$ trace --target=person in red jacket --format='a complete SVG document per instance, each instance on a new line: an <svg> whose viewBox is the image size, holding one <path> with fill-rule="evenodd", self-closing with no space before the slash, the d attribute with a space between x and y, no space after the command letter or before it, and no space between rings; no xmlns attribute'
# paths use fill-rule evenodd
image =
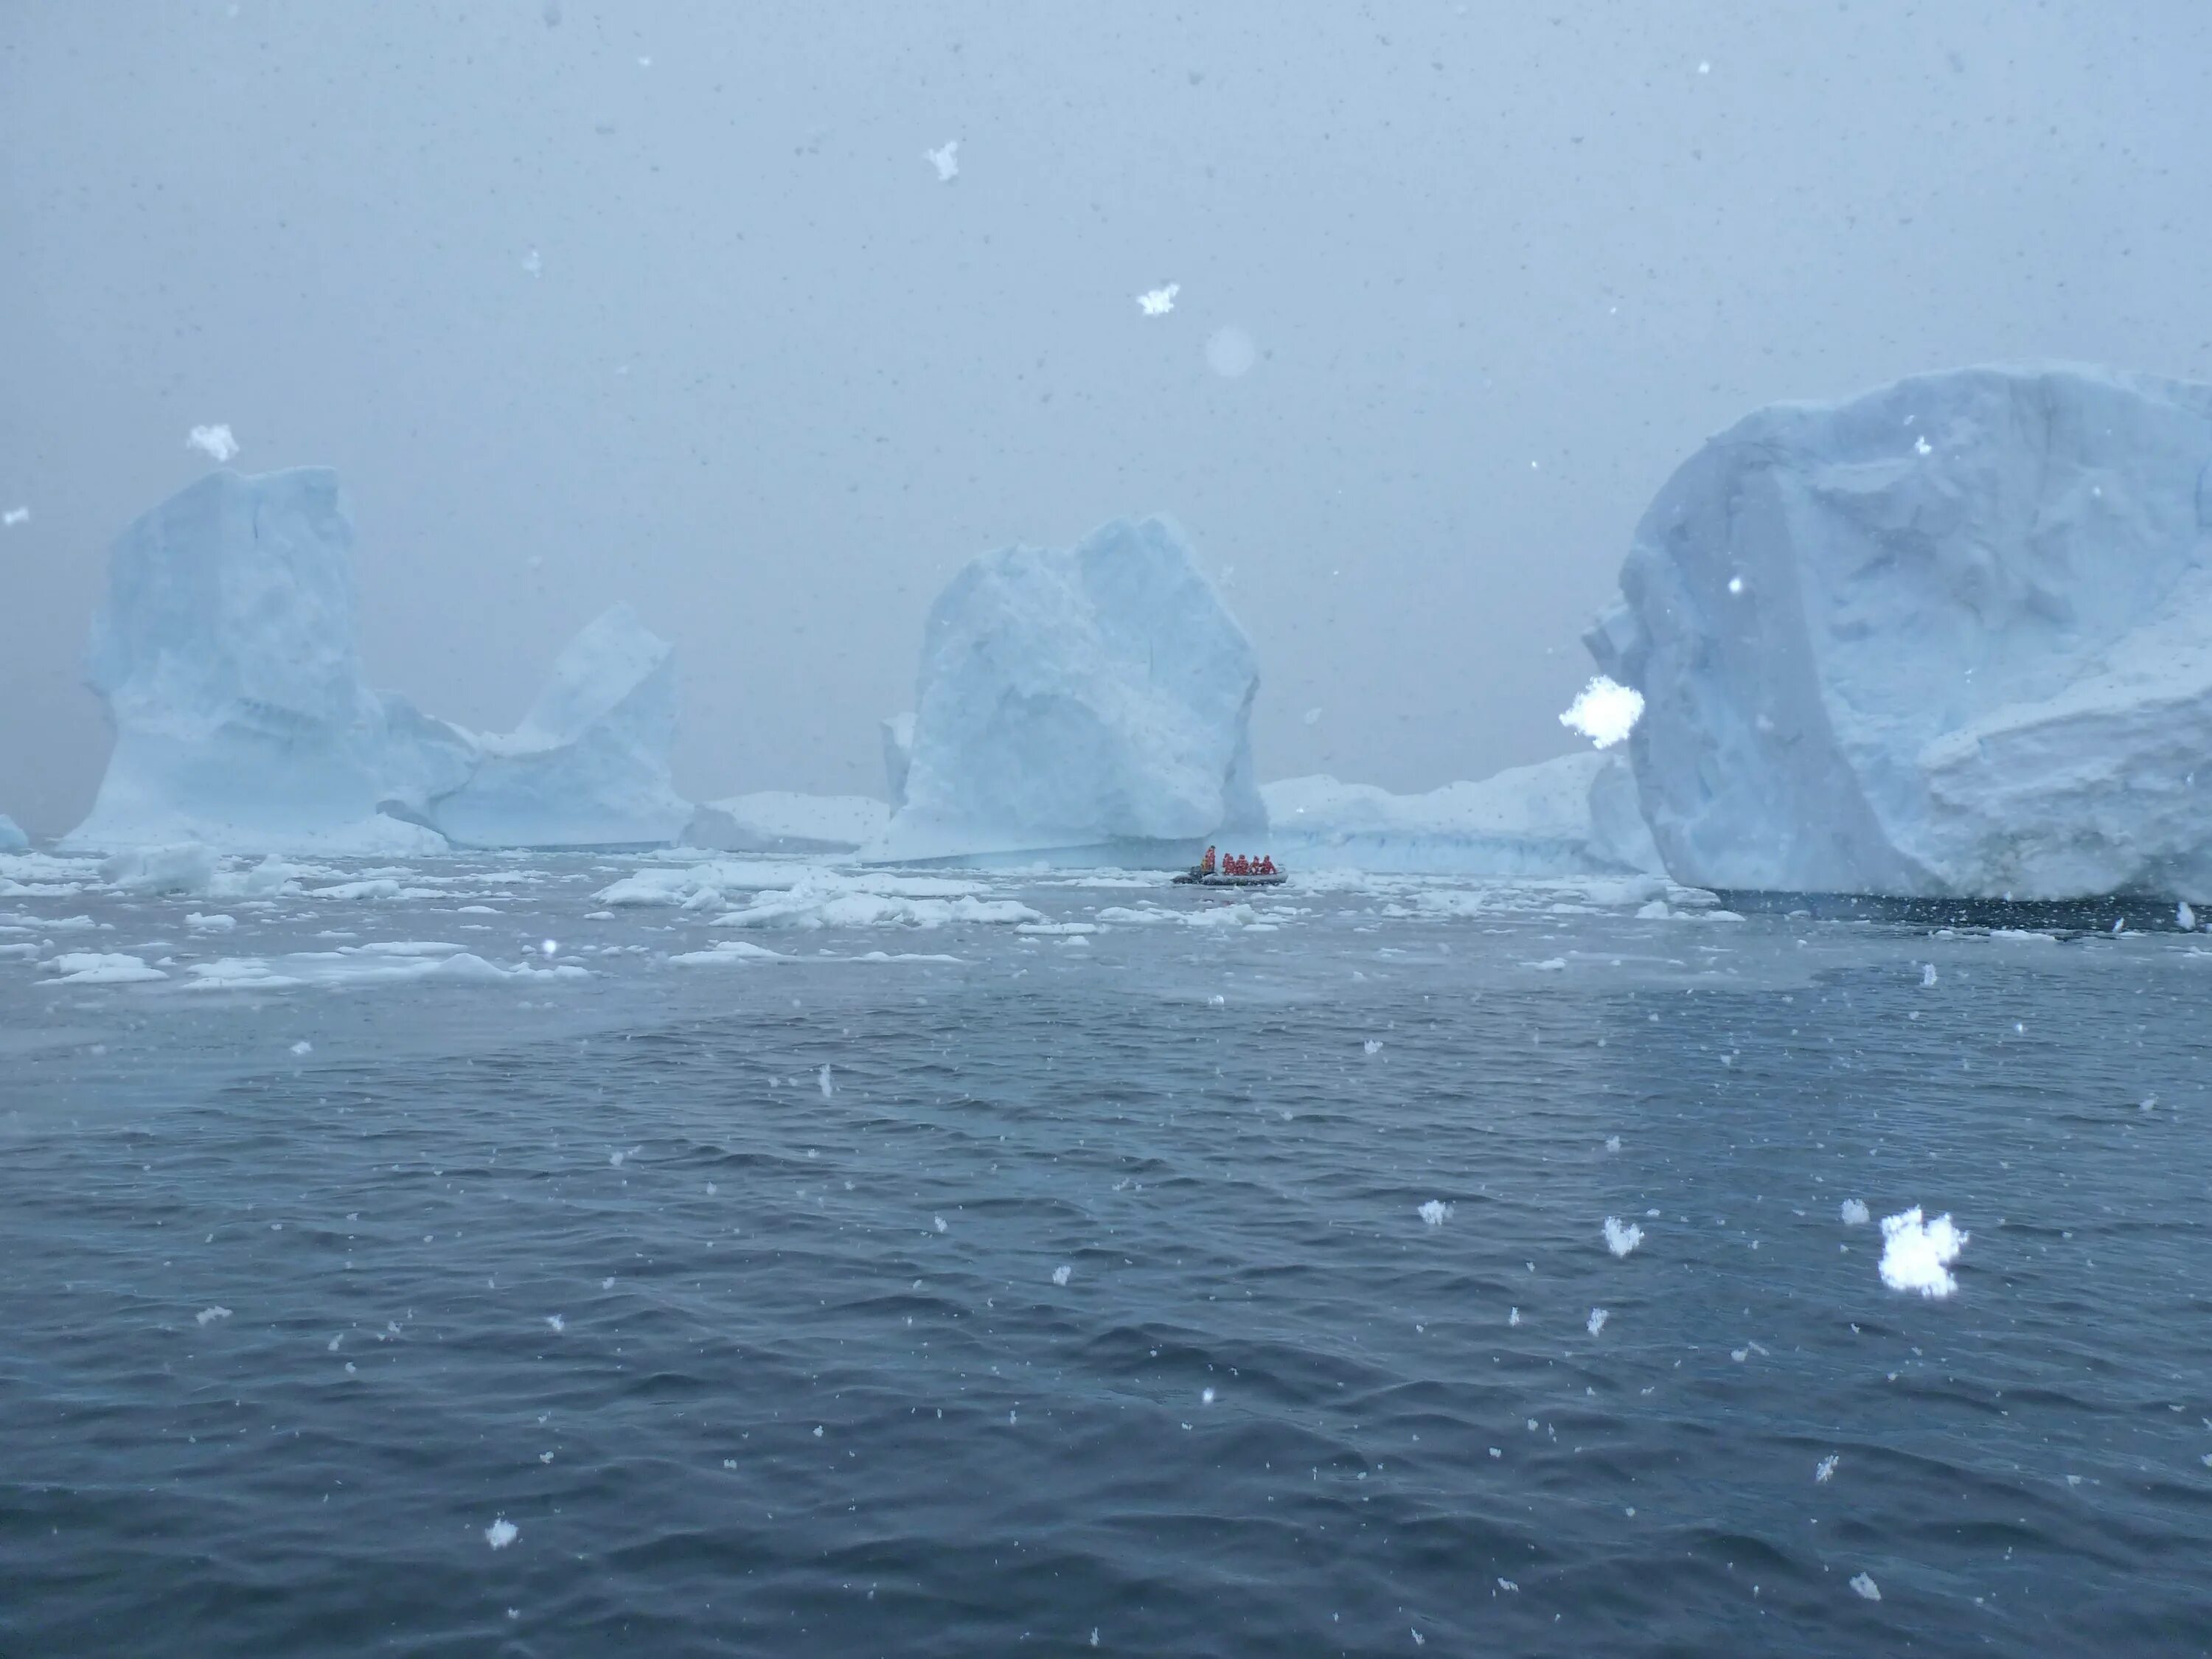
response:
<svg viewBox="0 0 2212 1659"><path fill-rule="evenodd" d="M1248 861L1244 855L1239 854L1232 856L1230 866L1230 874L1241 877L1249 874Z"/></svg>
<svg viewBox="0 0 2212 1659"><path fill-rule="evenodd" d="M1263 876L1273 876L1278 872L1271 854L1264 855L1257 872Z"/></svg>
<svg viewBox="0 0 2212 1659"><path fill-rule="evenodd" d="M1216 848L1209 844L1195 872L1199 876L1211 876L1216 872L1217 864Z"/></svg>

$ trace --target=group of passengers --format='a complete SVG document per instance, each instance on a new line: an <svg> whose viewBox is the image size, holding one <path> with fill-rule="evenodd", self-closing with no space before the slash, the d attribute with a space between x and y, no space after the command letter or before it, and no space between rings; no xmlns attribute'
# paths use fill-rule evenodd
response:
<svg viewBox="0 0 2212 1659"><path fill-rule="evenodd" d="M1270 855L1263 855L1256 860L1242 854L1231 854L1217 861L1217 849L1209 845L1194 872L1201 877L1218 874L1239 877L1271 877L1279 873Z"/></svg>

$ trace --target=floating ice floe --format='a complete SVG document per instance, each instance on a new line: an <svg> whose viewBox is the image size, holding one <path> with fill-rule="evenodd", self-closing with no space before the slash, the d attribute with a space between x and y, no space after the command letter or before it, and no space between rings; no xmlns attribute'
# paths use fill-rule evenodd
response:
<svg viewBox="0 0 2212 1659"><path fill-rule="evenodd" d="M500 1516L484 1529L483 1534L488 1544L494 1550L503 1549L512 1544L519 1535L519 1527Z"/></svg>
<svg viewBox="0 0 2212 1659"><path fill-rule="evenodd" d="M1602 1231L1607 1246L1615 1258L1624 1258L1640 1245L1644 1237L1642 1228L1634 1222L1623 1223L1619 1218L1609 1216L1604 1218Z"/></svg>
<svg viewBox="0 0 2212 1659"><path fill-rule="evenodd" d="M47 966L60 975L52 983L116 984L165 980L168 975L159 968L152 967L137 956L121 953L70 952L58 955Z"/></svg>
<svg viewBox="0 0 2212 1659"><path fill-rule="evenodd" d="M1825 1484L1831 1480L1840 1462L1839 1455L1831 1454L1820 1459L1816 1466L1814 1478L1817 1484Z"/></svg>
<svg viewBox="0 0 2212 1659"><path fill-rule="evenodd" d="M1850 1588L1864 1599L1878 1601L1882 1599L1881 1592L1871 1576L1863 1571L1850 1579Z"/></svg>
<svg viewBox="0 0 2212 1659"><path fill-rule="evenodd" d="M1069 1284L1072 1277L1072 1267L1064 1264L1055 1267L1053 1271L1051 1276L1052 1282L1057 1286L1064 1287Z"/></svg>
<svg viewBox="0 0 2212 1659"><path fill-rule="evenodd" d="M1418 1212L1421 1219L1430 1227L1439 1227L1452 1214L1454 1206L1439 1200L1429 1200L1418 1206Z"/></svg>
<svg viewBox="0 0 2212 1659"><path fill-rule="evenodd" d="M1885 1243L1878 1272L1883 1283L1893 1290L1915 1291L1931 1298L1948 1297L1958 1289L1954 1275L1948 1270L1969 1240L1971 1235L1955 1227L1948 1213L1924 1222L1921 1206L1884 1218L1881 1224Z"/></svg>
<svg viewBox="0 0 2212 1659"><path fill-rule="evenodd" d="M1867 1224L1870 1219L1870 1212L1864 1201L1856 1199L1846 1199L1840 1204L1840 1217L1844 1225L1853 1226Z"/></svg>
<svg viewBox="0 0 2212 1659"><path fill-rule="evenodd" d="M1607 1309L1593 1307L1590 1311L1586 1324L1587 1330L1593 1338L1601 1332L1610 1315Z"/></svg>
<svg viewBox="0 0 2212 1659"><path fill-rule="evenodd" d="M196 1322L203 1328L218 1321L232 1317L232 1310L218 1304L204 1309L195 1316Z"/></svg>
<svg viewBox="0 0 2212 1659"><path fill-rule="evenodd" d="M754 962L791 962L796 958L746 941L716 941L706 949L671 955L670 963L688 966L721 965Z"/></svg>
<svg viewBox="0 0 2212 1659"><path fill-rule="evenodd" d="M270 957L228 957L186 965L187 988L204 991L280 989L305 985L331 987L370 986L424 980L513 985L580 980L590 977L590 970L572 964L536 969L526 962L503 967L447 943L430 941L391 941L343 947L332 951L298 952Z"/></svg>

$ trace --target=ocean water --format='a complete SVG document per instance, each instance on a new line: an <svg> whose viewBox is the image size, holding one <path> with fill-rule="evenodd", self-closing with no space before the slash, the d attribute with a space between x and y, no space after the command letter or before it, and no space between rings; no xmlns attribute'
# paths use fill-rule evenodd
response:
<svg viewBox="0 0 2212 1659"><path fill-rule="evenodd" d="M0 918L0 1650L11 1654L1535 1654L2201 1653L2212 1641L2212 1102L2205 1092L2212 946L2175 931L2068 933L1726 912L1663 884L1316 879L1243 903L1115 872L893 878L803 866L544 857L300 869L276 890L168 896L117 891L82 862L8 860ZM1967 1231L1948 1297L1887 1288L1879 1220L1917 1204ZM63 980L126 957L161 978Z"/></svg>

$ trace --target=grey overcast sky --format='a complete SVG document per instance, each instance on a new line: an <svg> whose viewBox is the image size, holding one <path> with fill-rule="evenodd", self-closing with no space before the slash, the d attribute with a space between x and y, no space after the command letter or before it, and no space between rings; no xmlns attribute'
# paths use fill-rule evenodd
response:
<svg viewBox="0 0 2212 1659"><path fill-rule="evenodd" d="M0 533L0 809L52 833L88 807L108 739L78 665L114 532L209 464L184 444L192 425L229 422L246 471L325 462L340 469L357 525L362 653L371 680L471 727L512 726L572 631L618 599L678 643L686 709L677 782L696 798L763 788L879 793L878 717L909 707L924 611L962 561L1008 542L1063 544L1113 514L1164 510L1180 519L1257 646L1264 678L1254 739L1263 778L1317 772L1415 789L1564 751L1556 715L1590 670L1578 643L1650 495L1704 437L1764 401L1841 395L1905 373L1988 359L2062 357L2212 379L2212 8L2197 0L1656 0L750 4L719 0L5 0L0 21L0 507L32 513ZM1217 373L1207 342L1235 328L1256 349L1248 373ZM957 138L958 176L943 184L925 152ZM1146 318L1134 296L1172 281L1174 311Z"/></svg>

